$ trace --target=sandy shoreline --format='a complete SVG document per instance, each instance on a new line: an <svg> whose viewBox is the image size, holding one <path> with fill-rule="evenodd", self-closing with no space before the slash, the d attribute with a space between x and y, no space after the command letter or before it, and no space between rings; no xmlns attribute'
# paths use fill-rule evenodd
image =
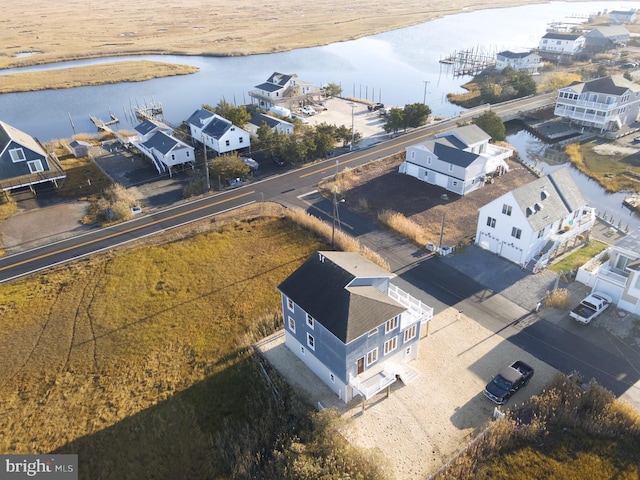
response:
<svg viewBox="0 0 640 480"><path fill-rule="evenodd" d="M5 45L5 52L0 55L0 69L4 68L57 62L63 60L128 55L159 54L233 56L278 52L345 41L423 23L447 15L488 8L499 8L546 2L533 0L499 0L476 4L460 1L432 0L425 4L414 2L388 2L384 0L355 0L351 2L328 0L318 7L302 0L276 0L264 3L256 3L250 0L223 3L203 10L201 0L183 0L176 8L158 0L143 2L89 0L83 1L82 21L68 22L69 18L79 18L78 4L73 0L43 3L24 10L22 0L5 0L2 7L11 14L0 20L0 44Z"/></svg>

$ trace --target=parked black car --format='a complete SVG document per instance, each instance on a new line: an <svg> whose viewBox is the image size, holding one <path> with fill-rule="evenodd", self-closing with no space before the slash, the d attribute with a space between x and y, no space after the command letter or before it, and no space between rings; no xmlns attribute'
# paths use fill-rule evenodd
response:
<svg viewBox="0 0 640 480"><path fill-rule="evenodd" d="M493 378L485 387L484 394L489 400L499 405L505 404L511 396L521 388L527 385L534 374L534 369L522 361L516 361Z"/></svg>
<svg viewBox="0 0 640 480"><path fill-rule="evenodd" d="M285 166L286 163L282 158L278 157L273 157L272 159L274 164L278 167L282 167Z"/></svg>

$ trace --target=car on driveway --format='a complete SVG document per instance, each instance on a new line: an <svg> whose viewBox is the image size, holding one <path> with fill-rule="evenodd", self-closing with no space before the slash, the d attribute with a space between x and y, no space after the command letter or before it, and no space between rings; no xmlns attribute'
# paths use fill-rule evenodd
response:
<svg viewBox="0 0 640 480"><path fill-rule="evenodd" d="M286 162L280 157L275 156L275 157L272 158L273 162L277 167L281 167L285 166Z"/></svg>
<svg viewBox="0 0 640 480"><path fill-rule="evenodd" d="M522 361L518 360L494 377L486 386L484 390L484 395L490 400L498 405L502 405L506 403L510 397L523 387L527 385L534 374L534 369Z"/></svg>
<svg viewBox="0 0 640 480"><path fill-rule="evenodd" d="M249 157L242 157L241 159L253 172L257 171L259 167L259 163L255 160Z"/></svg>
<svg viewBox="0 0 640 480"><path fill-rule="evenodd" d="M301 112L311 116L316 114L317 113L316 110L312 109L314 108L308 105L301 108Z"/></svg>

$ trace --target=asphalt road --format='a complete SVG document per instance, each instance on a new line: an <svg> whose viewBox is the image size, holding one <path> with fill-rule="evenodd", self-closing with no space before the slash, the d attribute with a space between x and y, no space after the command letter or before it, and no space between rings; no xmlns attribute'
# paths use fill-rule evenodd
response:
<svg viewBox="0 0 640 480"><path fill-rule="evenodd" d="M568 373L578 369L587 379L592 378L619 395L640 379L640 371L633 365L640 365L640 359L617 356L541 318L534 322L526 321L533 314L446 265L441 261L379 229L368 221L344 209L340 213L340 228L360 239L363 244L382 254L398 277L401 287L434 308L436 313L449 305L464 310L467 315L563 372ZM169 208L120 224L0 259L0 282L4 282L176 227L259 201L274 201L289 207L300 207L331 222L333 205L317 193L317 184L323 179L346 167L354 167L395 153L437 132L455 127L458 122L479 115L487 107L481 107L455 118L404 134L368 149L354 152L282 174L242 187ZM490 107L501 115L548 105L553 97L546 95Z"/></svg>

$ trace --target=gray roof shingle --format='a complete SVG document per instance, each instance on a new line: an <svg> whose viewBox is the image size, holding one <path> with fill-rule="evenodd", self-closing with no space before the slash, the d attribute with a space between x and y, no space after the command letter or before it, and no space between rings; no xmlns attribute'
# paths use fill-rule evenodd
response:
<svg viewBox="0 0 640 480"><path fill-rule="evenodd" d="M322 252L314 255L277 287L286 296L292 300L340 340L346 344L366 333L406 310L403 306L370 284L370 279L389 279L396 276L356 253L346 252Z"/></svg>

